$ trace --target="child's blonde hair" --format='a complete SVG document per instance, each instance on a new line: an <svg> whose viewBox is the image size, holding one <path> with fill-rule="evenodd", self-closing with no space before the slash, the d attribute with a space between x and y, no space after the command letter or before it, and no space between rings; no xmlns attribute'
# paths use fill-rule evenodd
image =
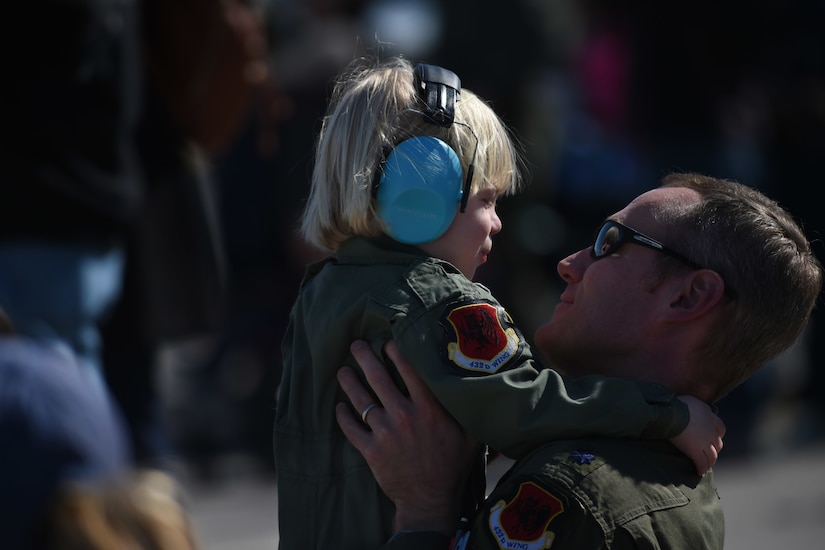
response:
<svg viewBox="0 0 825 550"><path fill-rule="evenodd" d="M521 157L515 142L507 128L489 105L469 90L462 89L455 110L455 123L445 128L426 122L422 116L423 106L415 94L413 66L407 59L395 57L379 62L363 57L354 61L337 80L318 139L310 193L301 224L302 234L309 243L325 251L336 251L345 240L355 236L379 237L386 234L386 227L376 212L373 189L373 181L387 146L391 147L412 136L427 135L439 138L451 146L458 154L465 176L472 161L475 166L470 195L490 186L502 195L513 194L521 185Z"/></svg>

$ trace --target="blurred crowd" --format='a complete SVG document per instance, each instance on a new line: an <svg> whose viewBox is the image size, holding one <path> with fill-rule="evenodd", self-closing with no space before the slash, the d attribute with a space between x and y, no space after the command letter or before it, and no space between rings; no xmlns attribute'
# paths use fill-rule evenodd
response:
<svg viewBox="0 0 825 550"><path fill-rule="evenodd" d="M489 99L522 144L530 169L527 191L500 204L504 228L479 279L498 295L528 336L562 290L554 268L564 252L586 246L599 222L670 171L694 171L741 181L777 199L801 220L823 262L823 214L814 199L825 166L825 3L815 0L656 3L598 0L252 0L104 1L62 0L15 7L4 25L28 32L29 45L3 53L13 86L5 86L2 98L15 145L3 147L5 207L0 206L0 269L16 276L0 275L0 302L18 333L45 336L31 311L37 306L79 313L64 319L78 349L112 392L124 414L136 463L156 466L179 460L206 476L214 475L213 460L229 452L253 455L263 469L273 471L272 426L280 366L280 339L306 263L320 257L297 236L296 225L308 188L314 141L335 75L354 57L371 50L444 66L458 72L464 86ZM819 309L798 346L719 403L729 430L722 459L766 450L766 427L778 410L791 415L770 434L774 445L796 445L825 435L825 313ZM94 293L92 297L51 294L70 266ZM54 244L28 267L33 239ZM117 194L102 191L106 181L117 181ZM84 298L100 306L81 311Z"/></svg>

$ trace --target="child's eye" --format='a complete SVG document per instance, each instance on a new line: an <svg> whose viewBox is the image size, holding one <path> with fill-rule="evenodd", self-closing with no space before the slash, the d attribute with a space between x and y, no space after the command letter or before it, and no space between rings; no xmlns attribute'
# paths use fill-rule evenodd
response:
<svg viewBox="0 0 825 550"><path fill-rule="evenodd" d="M497 201L498 195L493 191L484 191L479 194L479 198L488 206L495 206Z"/></svg>

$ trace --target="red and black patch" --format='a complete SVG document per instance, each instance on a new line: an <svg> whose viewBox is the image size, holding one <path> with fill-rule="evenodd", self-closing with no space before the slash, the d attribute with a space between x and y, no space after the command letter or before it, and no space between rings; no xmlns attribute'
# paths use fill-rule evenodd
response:
<svg viewBox="0 0 825 550"><path fill-rule="evenodd" d="M489 510L488 523L491 535L502 549L536 550L550 548L555 540L555 532L548 530L551 522L566 511L562 500L533 482L523 482L515 496L508 501L501 499Z"/></svg>
<svg viewBox="0 0 825 550"><path fill-rule="evenodd" d="M478 374L492 374L498 372L519 358L523 351L524 339L507 312L499 306L484 302L474 302L455 305L447 309L442 322L447 329L448 335L447 351L449 359L462 370Z"/></svg>

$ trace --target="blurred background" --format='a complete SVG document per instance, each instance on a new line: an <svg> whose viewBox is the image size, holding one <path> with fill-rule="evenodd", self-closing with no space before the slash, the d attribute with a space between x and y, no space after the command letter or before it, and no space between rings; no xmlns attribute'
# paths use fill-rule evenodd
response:
<svg viewBox="0 0 825 550"><path fill-rule="evenodd" d="M133 237L123 299L104 333L106 375L127 415L139 461L172 465L191 483L193 505L207 534L261 533L270 548L275 511L272 430L280 365L280 342L305 264L320 257L297 237L296 225L309 185L315 139L335 75L353 58L369 50L445 66L459 74L462 84L490 102L522 145L529 164L528 189L499 203L503 227L490 260L477 274L507 308L527 336L548 317L561 291L555 264L568 253L586 246L599 222L672 171L694 171L745 182L778 200L801 220L820 258L825 260L820 190L825 173L825 0L696 0L690 3L605 0L133 0L145 12L140 40L149 60L147 93L140 100L155 114L141 122L140 148L147 180L187 180L173 201L160 183L148 188L146 213ZM719 403L728 430L719 470L752 472L731 466L796 455L825 441L825 320L820 309L799 344ZM52 16L38 43L56 63L61 56L49 39L77 22ZM35 24L49 10L31 7L6 24ZM805 506L825 509L825 479ZM188 271L170 267L188 256Z"/></svg>

